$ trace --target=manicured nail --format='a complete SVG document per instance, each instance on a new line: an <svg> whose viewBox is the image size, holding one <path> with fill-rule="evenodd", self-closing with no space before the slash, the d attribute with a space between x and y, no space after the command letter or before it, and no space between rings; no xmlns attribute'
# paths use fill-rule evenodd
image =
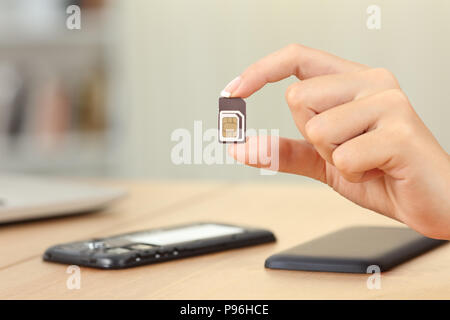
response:
<svg viewBox="0 0 450 320"><path fill-rule="evenodd" d="M232 93L239 87L241 81L241 77L239 76L238 76L229 83L228 84L225 88L225 89L221 91L221 97L231 97Z"/></svg>

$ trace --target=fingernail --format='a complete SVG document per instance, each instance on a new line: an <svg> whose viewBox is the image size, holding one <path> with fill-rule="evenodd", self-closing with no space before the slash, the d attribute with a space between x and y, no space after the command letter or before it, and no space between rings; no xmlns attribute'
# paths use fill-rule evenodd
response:
<svg viewBox="0 0 450 320"><path fill-rule="evenodd" d="M241 77L239 76L238 76L229 83L228 84L221 92L221 97L231 97L232 93L239 87L241 81Z"/></svg>

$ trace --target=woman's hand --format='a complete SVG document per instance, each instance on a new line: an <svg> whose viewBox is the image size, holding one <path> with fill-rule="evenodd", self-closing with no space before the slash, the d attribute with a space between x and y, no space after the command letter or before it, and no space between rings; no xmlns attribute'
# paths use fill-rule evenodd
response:
<svg viewBox="0 0 450 320"><path fill-rule="evenodd" d="M234 97L248 97L267 83L275 82L293 75L302 80L290 86L286 92L286 99L297 127L306 140L279 139L279 171L304 175L326 183L343 196L360 205L400 221L428 237L450 239L450 157L439 144L415 112L393 74L384 69L374 69L316 50L299 45L291 45L262 59L251 66L225 88L224 93ZM251 164L249 158L254 151L249 148L255 141L247 141L247 143L230 146L229 152L239 161L258 167L265 167L259 163Z"/></svg>

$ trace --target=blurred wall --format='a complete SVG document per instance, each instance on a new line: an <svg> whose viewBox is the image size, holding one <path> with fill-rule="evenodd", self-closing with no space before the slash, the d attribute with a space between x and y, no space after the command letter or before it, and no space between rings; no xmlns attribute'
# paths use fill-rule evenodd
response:
<svg viewBox="0 0 450 320"><path fill-rule="evenodd" d="M108 166L110 160L108 142L110 132L115 133L115 129L111 124L115 110L109 108L107 98L109 91L109 73L117 67L116 59L109 59L110 53L116 52L109 47L116 39L114 26L109 25L109 6L102 0L0 0L0 172L12 172L63 175L104 175L109 173ZM81 7L81 29L69 28L66 23L70 13L66 11L69 6L75 3Z"/></svg>
<svg viewBox="0 0 450 320"><path fill-rule="evenodd" d="M192 133L194 120L203 120L203 129L217 127L217 101L219 93L228 82L243 71L246 66L269 53L294 42L321 49L371 66L388 68L395 73L418 113L446 150L450 152L450 130L446 122L450 117L450 58L450 1L446 0L369 0L281 0L277 1L257 0L230 0L222 1L200 0L170 0L160 1L135 0L115 2L117 10L117 36L121 38L116 54L119 58L116 81L120 86L114 101L121 107L124 130L121 137L123 144L117 154L118 174L163 178L242 178L303 180L280 174L275 177L261 177L258 170L241 166L220 165L173 165L170 159L171 149L176 143L169 139L175 128L188 128ZM284 90L296 79L291 78L279 83L269 85L247 100L248 128L279 128L281 136L300 137L284 99ZM372 4L380 5L382 12L382 30L367 30L367 7Z"/></svg>

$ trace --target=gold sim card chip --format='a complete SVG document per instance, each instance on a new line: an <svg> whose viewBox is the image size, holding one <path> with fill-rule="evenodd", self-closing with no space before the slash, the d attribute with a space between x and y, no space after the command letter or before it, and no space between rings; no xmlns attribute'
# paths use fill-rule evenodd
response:
<svg viewBox="0 0 450 320"><path fill-rule="evenodd" d="M220 97L219 100L219 117L218 121L219 127L219 141L223 143L236 143L245 142L246 114L246 105L244 100L240 98L230 98Z"/></svg>
<svg viewBox="0 0 450 320"><path fill-rule="evenodd" d="M237 117L233 116L224 116L222 119L222 135L223 137L232 138L232 137L237 138L238 136L238 121Z"/></svg>

